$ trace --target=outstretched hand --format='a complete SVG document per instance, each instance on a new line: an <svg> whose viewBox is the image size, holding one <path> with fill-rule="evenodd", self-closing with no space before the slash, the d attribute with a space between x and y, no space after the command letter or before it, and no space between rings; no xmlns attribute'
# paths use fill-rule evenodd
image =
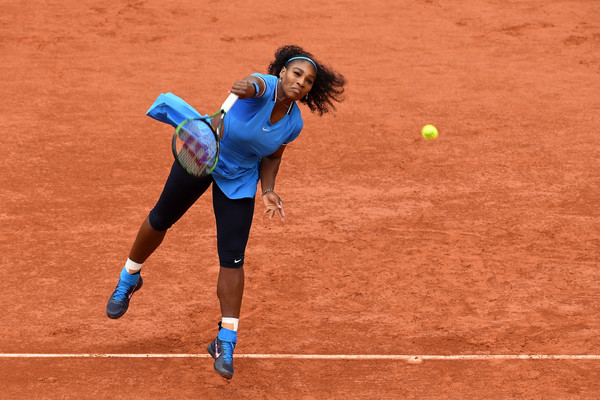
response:
<svg viewBox="0 0 600 400"><path fill-rule="evenodd" d="M265 206L265 213L271 220L276 213L278 215L282 222L285 222L285 213L282 202L280 198L276 193L272 191L268 191L268 192L262 195L262 199Z"/></svg>

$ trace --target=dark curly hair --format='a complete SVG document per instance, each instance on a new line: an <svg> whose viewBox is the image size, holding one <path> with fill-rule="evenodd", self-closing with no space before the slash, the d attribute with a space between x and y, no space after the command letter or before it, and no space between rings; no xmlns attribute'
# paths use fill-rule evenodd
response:
<svg viewBox="0 0 600 400"><path fill-rule="evenodd" d="M275 59L269 66L267 72L272 75L279 76L279 74L290 58L301 56L308 57L316 63L318 69L315 81L312 88L308 94L299 101L307 105L312 112L318 111L320 115L336 109L332 101L341 102L343 98L345 79L343 76L317 61L312 54L295 45L286 45L277 49L275 53Z"/></svg>

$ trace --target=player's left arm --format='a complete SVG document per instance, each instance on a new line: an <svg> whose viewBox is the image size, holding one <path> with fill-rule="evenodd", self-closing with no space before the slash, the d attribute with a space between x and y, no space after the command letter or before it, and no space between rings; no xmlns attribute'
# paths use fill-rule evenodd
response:
<svg viewBox="0 0 600 400"><path fill-rule="evenodd" d="M281 199L274 190L276 177L281 163L282 155L286 146L282 145L277 151L270 155L262 158L259 171L261 183L261 189L262 199L265 206L265 212L271 220L274 214L278 215L282 221L285 221L285 213Z"/></svg>

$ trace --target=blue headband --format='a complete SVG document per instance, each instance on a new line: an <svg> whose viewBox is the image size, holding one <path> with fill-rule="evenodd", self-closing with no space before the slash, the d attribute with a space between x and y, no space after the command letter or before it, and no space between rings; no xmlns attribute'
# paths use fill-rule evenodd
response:
<svg viewBox="0 0 600 400"><path fill-rule="evenodd" d="M318 70L316 63L313 60L308 57L300 56L296 56L298 57L293 57L288 60L285 65L287 66L288 63L294 60L300 60L298 59L306 60L312 63L315 69L315 71L319 71Z"/></svg>

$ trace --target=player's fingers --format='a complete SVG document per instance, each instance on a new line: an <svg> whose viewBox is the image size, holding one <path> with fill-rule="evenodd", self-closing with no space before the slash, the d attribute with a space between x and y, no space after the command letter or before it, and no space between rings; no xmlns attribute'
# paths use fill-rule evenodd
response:
<svg viewBox="0 0 600 400"><path fill-rule="evenodd" d="M274 209L269 209L269 208L265 210L265 214L267 214L268 218L271 219L272 219L272 217L275 211Z"/></svg>
<svg viewBox="0 0 600 400"><path fill-rule="evenodd" d="M279 217L282 222L285 222L285 214L283 210L284 209L277 209L276 211Z"/></svg>
<svg viewBox="0 0 600 400"><path fill-rule="evenodd" d="M254 87L249 81L245 80L237 80L231 88L230 92L237 95L241 98L247 98L253 96L255 91Z"/></svg>
<svg viewBox="0 0 600 400"><path fill-rule="evenodd" d="M239 96L243 96L246 92L246 88L244 84L239 81L236 81L232 87L231 86L230 92Z"/></svg>
<svg viewBox="0 0 600 400"><path fill-rule="evenodd" d="M285 217L285 211L283 206L281 202L281 200L278 204L278 212L283 220Z"/></svg>

